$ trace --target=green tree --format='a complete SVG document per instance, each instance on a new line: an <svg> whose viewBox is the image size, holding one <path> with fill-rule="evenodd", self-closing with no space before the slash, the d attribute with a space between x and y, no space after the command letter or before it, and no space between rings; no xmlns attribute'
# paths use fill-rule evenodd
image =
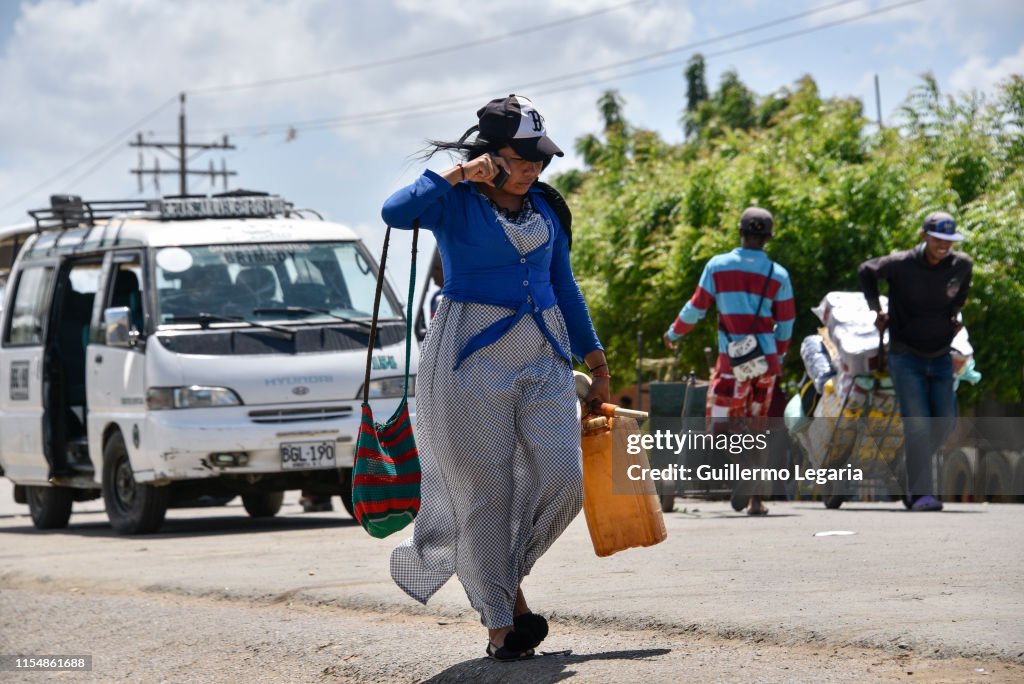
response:
<svg viewBox="0 0 1024 684"><path fill-rule="evenodd" d="M686 98L686 106L682 120L687 139L697 136L700 126L699 122L695 117L700 105L708 100L709 96L705 73L705 62L703 57L700 53L696 53L690 59L684 72L687 85Z"/></svg>
<svg viewBox="0 0 1024 684"><path fill-rule="evenodd" d="M565 179L575 217L573 265L617 378L633 377L637 332L643 332L645 357L666 355L659 338L693 289L708 258L738 245L736 222L744 207L755 204L769 208L777 219L776 239L768 244L768 253L792 273L798 314L793 347L821 324L810 311L829 290L857 290L856 268L864 258L914 246L924 215L939 208L954 213L969 235L962 248L975 259L975 280L964 313L984 380L980 387L963 387L959 395L970 404L988 392L1005 401L1021 401L1024 360L1024 260L1019 233L1020 216L1024 215L1024 82L1018 75L1005 82L990 102L975 95L944 96L929 76L907 96L898 128L869 129L859 100L822 97L810 76L760 102L733 73L724 75L718 91L694 110L703 117L699 135L679 145L668 145L651 132L625 125L624 105L615 110L623 127L586 140L586 168ZM684 367L703 368L703 347L715 345L715 325L707 320L683 340ZM795 351L787 360L787 372L794 380L803 370Z"/></svg>

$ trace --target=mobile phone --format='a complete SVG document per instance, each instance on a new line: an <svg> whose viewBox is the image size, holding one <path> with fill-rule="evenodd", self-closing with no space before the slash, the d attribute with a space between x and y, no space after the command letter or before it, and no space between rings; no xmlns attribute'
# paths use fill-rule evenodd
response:
<svg viewBox="0 0 1024 684"><path fill-rule="evenodd" d="M493 186L497 189L502 188L504 184L505 184L509 177L509 173L499 166L496 175L493 177L492 182Z"/></svg>

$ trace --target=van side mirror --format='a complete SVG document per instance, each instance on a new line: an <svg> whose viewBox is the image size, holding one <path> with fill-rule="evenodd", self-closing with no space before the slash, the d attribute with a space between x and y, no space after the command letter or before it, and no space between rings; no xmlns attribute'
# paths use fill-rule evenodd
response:
<svg viewBox="0 0 1024 684"><path fill-rule="evenodd" d="M135 347L140 333L131 323L131 310L127 307L111 307L104 310L104 323L106 344L113 347L130 348Z"/></svg>

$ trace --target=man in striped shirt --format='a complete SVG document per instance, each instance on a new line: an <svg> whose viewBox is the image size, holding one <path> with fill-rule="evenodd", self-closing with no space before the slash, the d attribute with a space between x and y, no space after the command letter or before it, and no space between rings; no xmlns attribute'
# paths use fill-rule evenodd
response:
<svg viewBox="0 0 1024 684"><path fill-rule="evenodd" d="M769 211L751 206L742 213L739 226L741 246L725 254L716 255L705 266L696 290L664 335L664 343L673 350L678 339L689 333L714 302L718 312L718 358L708 391L706 409L708 418L762 418L767 416L777 378L781 373L782 359L789 345L795 317L793 291L788 273L784 267L771 261L763 249L772 236L774 221ZM727 351L728 343L754 333L767 361L768 373L759 377L738 382L733 374ZM759 496L750 496L747 510L750 515L764 515L767 511Z"/></svg>

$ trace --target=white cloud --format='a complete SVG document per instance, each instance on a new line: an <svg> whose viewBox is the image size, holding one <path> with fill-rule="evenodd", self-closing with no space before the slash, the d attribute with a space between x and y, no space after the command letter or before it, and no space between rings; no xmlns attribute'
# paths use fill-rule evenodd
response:
<svg viewBox="0 0 1024 684"><path fill-rule="evenodd" d="M609 7L614 10L567 24L457 52L280 86L189 95L189 127L193 141L206 141L228 132L239 147L227 160L240 174L235 185L304 194L304 202L356 223L372 224L382 196L423 167L411 158L427 138L454 138L473 122L473 113L486 99L516 90L534 98L548 120L553 138L569 153L577 136L600 129L595 102L602 89L619 88L626 99L627 118L672 140L680 135L676 121L686 93L680 66L632 79L606 80L612 72L540 85L539 81L750 27L829 1L803 0L795 6L762 0L651 0L623 7L624 0L429 0L43 0L25 3L15 28L0 43L0 132L0 205L86 154L179 91L305 74L454 46ZM1024 22L1024 4L1016 0L972 0L971 4L931 0L860 22L709 60L708 81L713 88L723 67L733 66L750 86L766 94L810 71L826 94L857 92L874 97L861 75L880 72L887 108L907 93L898 69L914 74L933 68L946 90L945 74L956 71L954 81L989 83L1021 43L1005 35ZM109 197L134 193L135 181L128 172L139 155L125 145L129 134L111 148L114 156L78 184L67 183L104 158L97 156L31 198L33 204L53 190ZM260 137L237 135L240 126L301 121L407 108L413 116L374 125L299 130L296 141L285 144L282 129ZM175 136L177 106L173 101L141 129L166 140ZM819 16L819 20L890 4L896 0L864 0ZM20 220L26 201L0 212L0 224ZM806 20L753 35L752 40L810 25ZM454 104L450 113L417 113L417 109L438 104ZM707 47L705 53L745 44L743 37ZM572 154L551 168L562 171L573 164ZM680 51L667 61L685 61L689 53ZM614 72L619 74L652 64L646 62ZM878 56L879 44L893 50ZM947 48L936 36L955 41Z"/></svg>
<svg viewBox="0 0 1024 684"><path fill-rule="evenodd" d="M613 0L518 0L514 3L467 3L462 0L343 2L331 0L189 0L170 2L157 0L46 0L26 5L0 55L0 92L5 93L0 122L6 141L0 151L0 201L77 159L177 92L313 73L348 65L358 65L475 41L605 8L615 9L575 22L458 52L281 86L189 95L189 126L196 140L247 125L347 116L372 111L412 108L478 94L451 114L376 125L333 129L335 136L359 151L395 155L393 143L385 152L385 142L416 127L416 139L459 135L487 94L497 96L508 88L620 60L688 39L693 28L693 14L671 2L645 2L623 7ZM555 84L528 89L554 122L564 102L579 105L578 90L563 96ZM161 138L174 137L177 105L172 104L142 128ZM110 163L121 186L129 183L126 165L136 155L126 148L123 156ZM566 147L581 130L562 121ZM598 86L583 92L591 110ZM236 156L241 162L255 154L242 152Z"/></svg>
<svg viewBox="0 0 1024 684"><path fill-rule="evenodd" d="M1024 75L1024 45L1021 45L1015 54L1007 55L997 60L992 60L985 56L976 54L969 57L965 63L959 67L950 75L949 80L951 87L956 91L969 92L974 91L985 92L992 91L996 85L1012 74Z"/></svg>

